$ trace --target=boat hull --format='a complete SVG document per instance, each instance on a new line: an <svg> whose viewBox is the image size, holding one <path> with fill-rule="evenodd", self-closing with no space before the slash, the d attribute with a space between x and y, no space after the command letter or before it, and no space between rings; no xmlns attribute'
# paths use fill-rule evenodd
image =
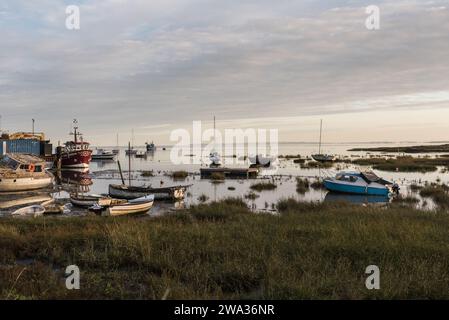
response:
<svg viewBox="0 0 449 320"><path fill-rule="evenodd" d="M390 194L390 190L386 187L382 188L378 187L364 186L354 185L339 183L329 180L324 180L324 186L330 191L342 193L353 194L370 195L387 196Z"/></svg>
<svg viewBox="0 0 449 320"><path fill-rule="evenodd" d="M107 213L111 216L117 216L133 214L141 214L146 213L152 208L154 201L151 200L151 201L139 203L130 203L122 205L113 206L107 209Z"/></svg>
<svg viewBox="0 0 449 320"><path fill-rule="evenodd" d="M37 217L42 216L45 212L45 208L41 205L32 205L34 206L30 206L23 208L19 209L11 213L11 215L16 216L28 216Z"/></svg>
<svg viewBox="0 0 449 320"><path fill-rule="evenodd" d="M157 188L133 187L129 187L117 185L109 185L109 195L114 198L125 199L134 199L144 197L150 194L154 194L154 200L180 200L184 199L185 195L185 187L179 187Z"/></svg>
<svg viewBox="0 0 449 320"><path fill-rule="evenodd" d="M78 150L76 151L66 152L61 155L61 167L64 168L88 168L90 163L92 159L92 151L90 150Z"/></svg>
<svg viewBox="0 0 449 320"><path fill-rule="evenodd" d="M312 155L312 157L315 161L320 162L333 162L334 160L334 156L327 155L323 155L317 154L316 155Z"/></svg>
<svg viewBox="0 0 449 320"><path fill-rule="evenodd" d="M38 178L28 177L22 178L4 178L0 179L0 192L9 192L24 191L35 190L45 188L50 186L53 182L53 178L51 177Z"/></svg>

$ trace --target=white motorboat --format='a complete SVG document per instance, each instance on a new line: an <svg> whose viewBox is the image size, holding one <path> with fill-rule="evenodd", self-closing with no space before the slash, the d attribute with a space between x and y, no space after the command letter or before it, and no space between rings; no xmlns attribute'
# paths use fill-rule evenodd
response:
<svg viewBox="0 0 449 320"><path fill-rule="evenodd" d="M92 160L113 160L115 156L116 155L112 152L106 151L102 149L97 149L95 154L92 154Z"/></svg>
<svg viewBox="0 0 449 320"><path fill-rule="evenodd" d="M12 192L32 190L41 189L52 185L53 181L53 176L46 171L46 165L45 160L30 154L6 154L0 161L0 192Z"/></svg>

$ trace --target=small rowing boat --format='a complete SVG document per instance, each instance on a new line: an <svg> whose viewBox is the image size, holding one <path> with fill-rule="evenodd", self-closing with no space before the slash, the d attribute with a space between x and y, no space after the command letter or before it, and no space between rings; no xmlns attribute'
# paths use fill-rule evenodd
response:
<svg viewBox="0 0 449 320"><path fill-rule="evenodd" d="M154 195L147 195L147 196L132 200L129 201L123 204L113 205L107 208L107 213L111 216L118 216L132 214L141 214L146 213L150 210L153 205L154 201Z"/></svg>
<svg viewBox="0 0 449 320"><path fill-rule="evenodd" d="M117 199L113 199L109 197L100 195L81 195L71 194L70 197L70 201L74 206L81 207L86 207L84 208L95 206L93 205L98 205L104 207L110 206L116 204L121 204L126 203L126 201Z"/></svg>
<svg viewBox="0 0 449 320"><path fill-rule="evenodd" d="M71 194L70 197L70 201L74 206L81 207L88 207L93 206L93 205L98 203L100 199L104 198L103 196L99 195L83 195Z"/></svg>

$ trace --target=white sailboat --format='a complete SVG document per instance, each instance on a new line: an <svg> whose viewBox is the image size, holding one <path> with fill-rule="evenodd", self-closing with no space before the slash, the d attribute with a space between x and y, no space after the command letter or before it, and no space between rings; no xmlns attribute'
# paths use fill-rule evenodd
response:
<svg viewBox="0 0 449 320"><path fill-rule="evenodd" d="M215 152L216 133L215 135L216 130L215 115L214 118L214 148L210 153L209 158L211 162L211 165L216 166L222 165L221 164L221 159L219 154L216 150Z"/></svg>

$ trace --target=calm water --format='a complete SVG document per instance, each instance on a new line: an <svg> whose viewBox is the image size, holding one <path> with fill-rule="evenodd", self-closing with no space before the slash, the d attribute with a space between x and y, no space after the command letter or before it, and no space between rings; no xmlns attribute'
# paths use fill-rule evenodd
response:
<svg viewBox="0 0 449 320"><path fill-rule="evenodd" d="M200 178L198 170L202 167L207 167L209 163L208 157L202 158L202 164L188 164L174 165L170 159L171 148L166 146L164 151L161 146L154 152L149 154L143 159L132 157L131 162L131 183L136 186L149 185L155 187L177 185L191 185L188 190L186 200L176 203L164 202L156 202L151 214L157 215L168 211L186 207L199 202L198 198L204 194L209 201L219 200L227 197L247 195L250 191L249 187L255 182L263 180L274 181L278 187L273 191L256 192L259 197L253 200L246 200L251 207L256 210L273 210L274 205L279 199L291 197L301 200L314 201L327 201L346 200L359 203L374 202L386 202L383 198L331 194L323 190L311 190L303 194L297 194L296 189L296 176L305 177L312 181L317 178L331 176L341 170L359 170L367 167L339 164L330 169L303 169L291 160L281 159L276 171L263 169L257 179L231 179L221 183L214 183L209 180ZM52 193L52 197L59 199L67 199L70 191L76 191L97 194L106 194L108 190L108 185L112 183L121 184L116 161L93 161L90 167L90 171L85 173L73 172L64 172L62 176L56 193ZM401 194L410 193L408 186L413 183L419 183L439 181L449 183L449 175L438 171L430 173L408 173L375 171L378 175L388 180L398 183L401 187ZM357 157L370 155L365 152L349 152L348 149L358 147L393 146L393 144L324 144L321 151L334 154L340 157ZM317 152L316 144L299 143L279 144L279 155L299 155L306 157ZM121 163L125 178L128 184L128 158L125 154L125 148L121 148L120 153L117 158ZM175 181L167 174L178 170L185 170L190 174L185 180ZM432 209L434 204L429 200L420 202L420 206ZM154 176L147 178L141 177L141 171L153 171ZM10 200L14 195L1 195L0 202ZM17 199L35 195L36 194L16 195ZM410 145L414 143L402 143L397 146ZM0 212L4 213L8 210L0 208ZM144 152L144 147L136 148ZM192 160L186 157L186 161Z"/></svg>

